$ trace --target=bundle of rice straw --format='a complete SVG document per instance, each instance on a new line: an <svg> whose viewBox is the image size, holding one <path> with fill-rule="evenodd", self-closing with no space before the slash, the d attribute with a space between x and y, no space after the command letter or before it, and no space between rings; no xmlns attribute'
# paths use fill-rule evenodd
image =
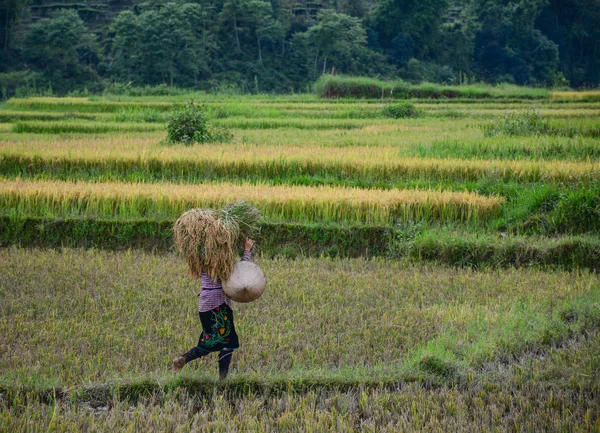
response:
<svg viewBox="0 0 600 433"><path fill-rule="evenodd" d="M235 262L234 247L242 245L246 237L255 238L259 232L260 212L248 202L238 201L226 206L223 210L201 209L192 209L182 214L175 223L174 228L175 245L187 261L189 272L197 278L203 270L216 281L217 279L226 280L230 277Z"/></svg>

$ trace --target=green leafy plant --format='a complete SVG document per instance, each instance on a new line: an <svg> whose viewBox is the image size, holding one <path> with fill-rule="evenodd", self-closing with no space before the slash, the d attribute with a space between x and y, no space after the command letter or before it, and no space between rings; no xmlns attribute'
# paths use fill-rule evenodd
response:
<svg viewBox="0 0 600 433"><path fill-rule="evenodd" d="M171 113L168 121L167 130L167 138L169 143L174 144L179 143L189 145L197 143L230 142L233 138L233 134L228 129L215 127L211 124L207 110L202 106L198 106L192 101L185 105L176 107Z"/></svg>
<svg viewBox="0 0 600 433"><path fill-rule="evenodd" d="M418 117L421 113L421 111L415 107L414 103L407 101L397 103L388 105L381 110L382 116L385 117L397 119L404 118L411 118Z"/></svg>

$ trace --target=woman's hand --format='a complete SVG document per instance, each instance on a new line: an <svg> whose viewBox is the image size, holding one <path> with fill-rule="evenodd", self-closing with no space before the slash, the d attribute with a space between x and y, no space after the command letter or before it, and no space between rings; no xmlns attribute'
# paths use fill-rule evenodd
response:
<svg viewBox="0 0 600 433"><path fill-rule="evenodd" d="M251 251L254 245L254 241L246 237L245 243L245 247L244 250L247 251Z"/></svg>

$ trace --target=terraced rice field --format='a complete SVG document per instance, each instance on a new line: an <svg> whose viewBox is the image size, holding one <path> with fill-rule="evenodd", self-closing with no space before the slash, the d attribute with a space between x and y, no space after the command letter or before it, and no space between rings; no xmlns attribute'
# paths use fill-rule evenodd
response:
<svg viewBox="0 0 600 433"><path fill-rule="evenodd" d="M14 99L0 107L0 295L0 431L97 431L117 429L175 431L255 430L262 431L439 431L600 431L600 345L600 104L591 95L551 94L544 100L413 100L421 115L412 119L383 118L381 100L322 100L309 95L228 97L197 94L174 98L116 97ZM269 285L264 297L254 303L234 306L242 344L227 382L215 384L215 360L204 358L175 377L170 371L170 360L192 346L198 333L196 310L198 283L186 277L183 261L173 253L171 223L189 207L219 207L241 197L253 202L265 215L256 259L268 275ZM192 98L207 107L215 124L232 129L234 142L187 146L166 144L165 122L174 103Z"/></svg>

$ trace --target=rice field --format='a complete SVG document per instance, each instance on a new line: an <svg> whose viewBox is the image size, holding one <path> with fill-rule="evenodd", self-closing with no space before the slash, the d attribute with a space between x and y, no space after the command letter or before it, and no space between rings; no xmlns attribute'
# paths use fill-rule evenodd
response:
<svg viewBox="0 0 600 433"><path fill-rule="evenodd" d="M365 189L337 187L270 186L221 183L194 185L110 183L4 181L0 181L0 203L2 207L23 214L53 217L79 215L93 215L104 218L128 219L133 218L175 218L189 208L221 208L234 201L241 199L254 203L265 217L274 220L354 222L388 224L398 221L420 220L467 220L483 218L496 214L505 199L498 197L485 197L474 193L462 192L407 190L392 190L380 191Z"/></svg>
<svg viewBox="0 0 600 433"><path fill-rule="evenodd" d="M600 329L600 105L596 92L555 92L510 88L505 99L412 100L420 114L416 118L392 119L382 116L387 100L320 99L312 95L254 96L185 95L157 97L15 98L0 106L0 431L577 431L600 431L599 333ZM253 203L265 216L256 259L270 281L264 296L254 303L234 305L241 344L228 381L216 384L216 360L203 357L175 377L170 370L171 359L195 345L198 331L197 305L198 283L186 276L184 261L173 252L171 227L178 215L192 207L218 208L241 197ZM172 107L192 99L206 107L214 124L232 130L233 142L186 146L166 144L166 124ZM519 128L503 128L507 120L520 122ZM543 127L531 121L533 112L542 119ZM490 124L499 125L494 134L487 133Z"/></svg>
<svg viewBox="0 0 600 433"><path fill-rule="evenodd" d="M256 302L236 306L238 329L246 349L240 351L236 361L236 375L253 380L327 378L369 383L438 374L452 378L493 360L508 359L517 351L536 349L600 321L600 279L595 274L530 270L476 271L380 260L275 259L258 261L269 277L269 290ZM72 250L58 251L7 249L1 251L3 297L1 326L5 349L1 361L3 386L66 387L137 378L169 379L169 357L191 347L197 336L197 282L186 277L185 263L175 255L160 256L139 252L122 253ZM213 373L211 360L203 359L183 373L187 377L210 379ZM424 360L433 357L440 363L438 372Z"/></svg>
<svg viewBox="0 0 600 433"><path fill-rule="evenodd" d="M110 139L68 139L54 146L52 142L0 141L0 161L5 172L18 172L32 165L41 164L53 167L85 166L96 167L95 174L100 175L116 166L126 170L148 171L150 167L168 167L176 171L207 171L255 174L267 182L274 177L295 175L300 176L336 174L357 180L371 178L386 182L391 182L403 179L474 180L487 177L494 180L541 181L559 182L570 181L596 181L600 176L600 147L597 140L585 142L567 142L562 146L552 142L539 141L531 144L506 146L495 137L486 149L476 142L472 145L446 140L403 148L404 145L361 146L297 145L266 145L243 143L228 145L204 145L191 148L181 146L157 147L151 139L141 140L129 137L117 137ZM494 159L493 155L504 153L507 157L515 153L520 159ZM557 159L565 154L577 154L589 156L580 156L579 160ZM493 158L489 159L476 158L486 153ZM465 154L466 158L457 158L452 153ZM537 154L537 159L524 157ZM542 158L549 153L553 153L550 158ZM424 155L416 157L415 153Z"/></svg>

